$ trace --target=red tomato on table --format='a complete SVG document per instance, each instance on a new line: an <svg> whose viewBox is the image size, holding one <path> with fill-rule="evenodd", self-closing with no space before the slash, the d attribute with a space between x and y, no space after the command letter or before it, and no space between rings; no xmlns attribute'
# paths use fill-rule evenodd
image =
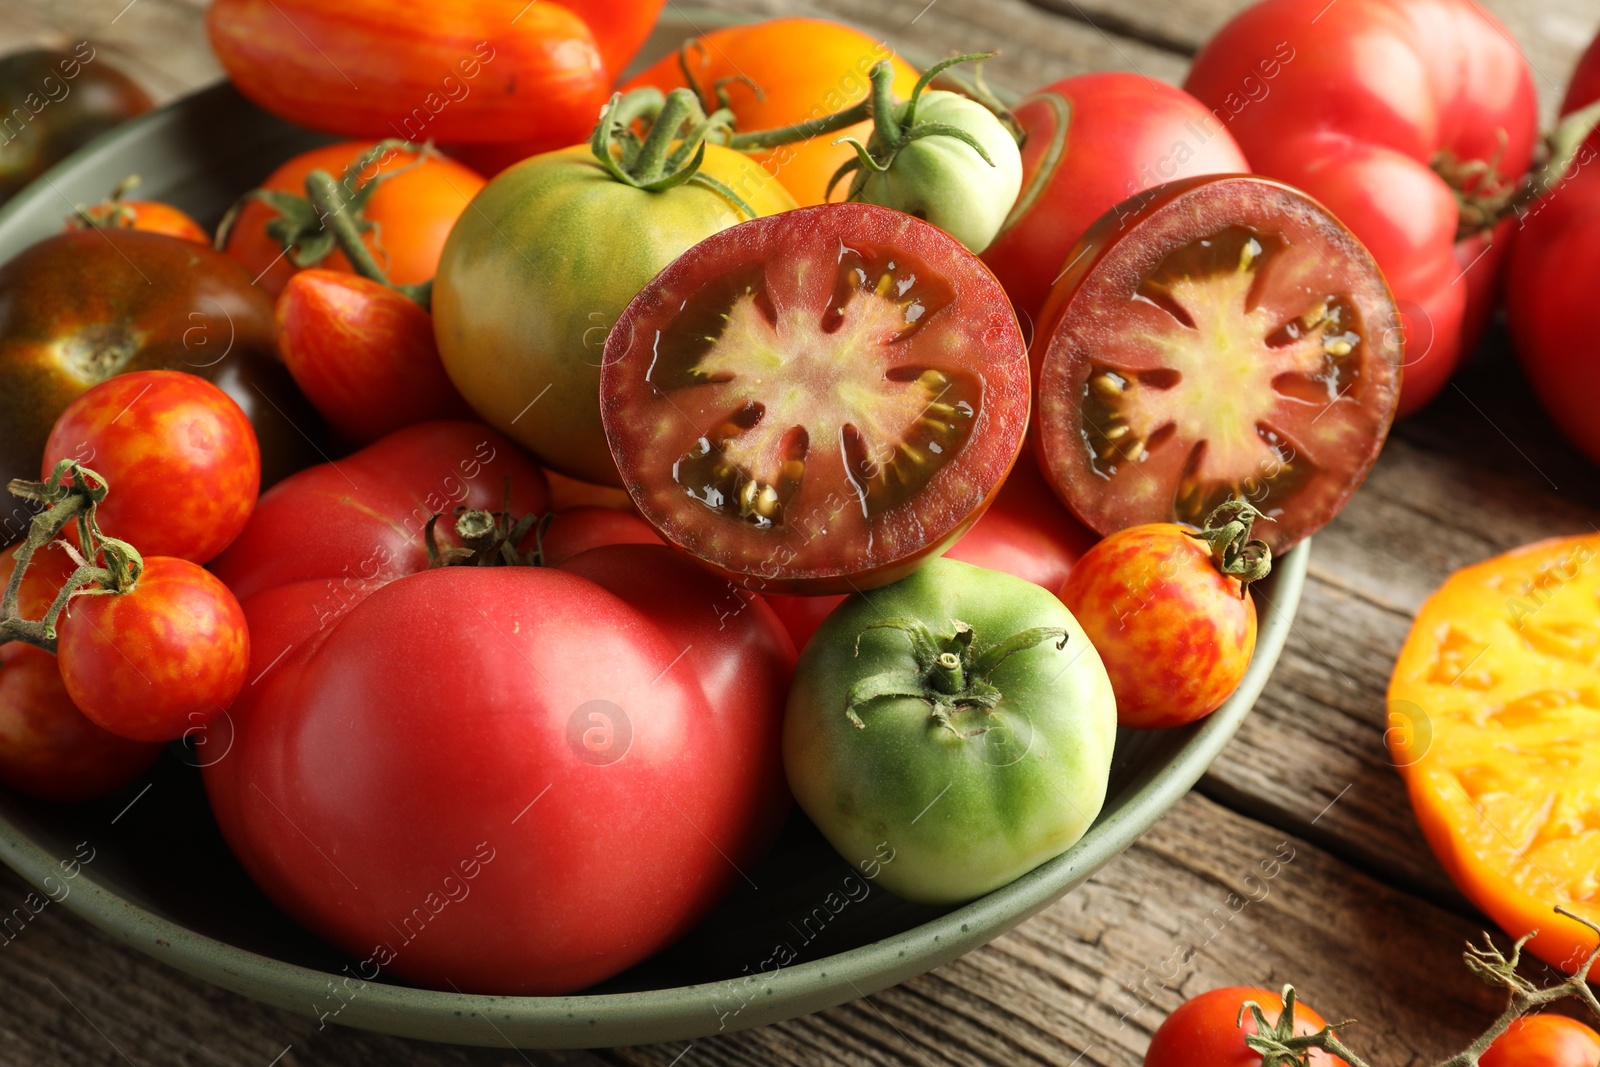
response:
<svg viewBox="0 0 1600 1067"><path fill-rule="evenodd" d="M1527 172L1538 131L1536 103L1529 67L1509 32L1474 0L1267 0L1247 8L1225 25L1195 59L1184 88L1222 115L1257 172L1288 182L1323 203L1367 246L1393 289L1405 324L1408 348L1400 413L1413 412L1443 389L1463 353L1474 345L1495 291L1507 227L1496 230L1492 246L1477 237L1458 242L1459 212L1451 186L1433 167L1445 157L1493 164L1501 176L1513 182Z"/></svg>
<svg viewBox="0 0 1600 1067"><path fill-rule="evenodd" d="M1144 1059L1144 1067L1260 1067L1263 1057L1245 1044L1244 1037L1258 1032L1253 1016L1246 1012L1241 1023L1241 1008L1249 1000L1260 1005L1269 1024L1276 1022L1285 1004L1279 995L1267 990L1244 987L1225 987L1201 994L1181 1004L1154 1033ZM1327 1025L1322 1016L1303 1004L1296 1003L1294 1033L1301 1036L1316 1033ZM1311 1067L1344 1067L1346 1061L1315 1048L1309 1053Z"/></svg>

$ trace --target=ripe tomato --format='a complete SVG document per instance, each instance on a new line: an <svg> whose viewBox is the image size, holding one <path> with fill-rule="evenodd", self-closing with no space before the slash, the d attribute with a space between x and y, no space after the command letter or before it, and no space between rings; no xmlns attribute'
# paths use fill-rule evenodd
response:
<svg viewBox="0 0 1600 1067"><path fill-rule="evenodd" d="M348 136L470 142L528 138L546 131L561 130L561 143L575 143L586 136L608 92L609 80L593 35L581 17L557 3L528 5L518 0L447 0L416 8L399 8L386 0L351 0L333 7L317 0L219 0L206 10L206 26L212 49L234 85L260 107L300 125Z"/></svg>
<svg viewBox="0 0 1600 1067"><path fill-rule="evenodd" d="M1065 851L1086 832L1103 803L1117 727L1110 681L1084 631L1051 592L1019 579L954 561L936 560L894 585L847 599L822 625L800 658L784 721L783 750L787 777L800 806L851 866L881 862L878 883L898 895L918 903L953 904L990 892Z"/></svg>
<svg viewBox="0 0 1600 1067"><path fill-rule="evenodd" d="M1012 112L1027 134L1022 150L1023 190L999 234L982 255L1006 290L1021 317L1036 322L1055 278L1062 270L1073 245L1097 218L1124 200L1159 183L1205 174L1242 173L1252 170L1233 137L1213 113L1181 89L1129 72L1101 72L1064 78L1027 97Z"/></svg>
<svg viewBox="0 0 1600 1067"><path fill-rule="evenodd" d="M582 506L593 506L633 512L633 505L626 492L618 487L599 485L570 478L553 471L545 471L551 487L552 506L557 510Z"/></svg>
<svg viewBox="0 0 1600 1067"><path fill-rule="evenodd" d="M1246 1045L1244 1038L1258 1031L1253 1016L1247 1012L1241 1021L1241 1009L1246 1001L1259 1003L1269 1024L1277 1022L1285 1004L1281 996L1268 990L1245 987L1225 987L1202 993L1179 1006L1154 1033L1144 1059L1144 1067L1260 1067L1263 1056ZM1294 1035L1301 1036L1317 1033L1328 1024L1318 1013L1297 1001L1294 1010ZM1310 1067L1344 1067L1345 1061L1317 1048L1309 1051Z"/></svg>
<svg viewBox="0 0 1600 1067"><path fill-rule="evenodd" d="M601 358L608 330L639 289L677 256L708 235L744 220L742 211L719 193L694 183L652 193L614 180L586 145L534 157L495 178L452 232L441 260L433 296L436 338L447 372L478 415L531 450L542 462L572 477L609 485L619 485L601 422L598 394ZM702 170L729 187L759 215L792 209L794 202L778 183L739 152L708 145Z"/></svg>
<svg viewBox="0 0 1600 1067"><path fill-rule="evenodd" d="M1600 1062L1600 1035L1581 1022L1564 1016L1542 1013L1520 1017L1507 1030L1492 1042L1479 1060L1480 1067L1591 1067Z"/></svg>
<svg viewBox="0 0 1600 1067"><path fill-rule="evenodd" d="M86 718L68 696L55 655L19 642L0 645L0 782L27 795L55 802L84 801L111 793L138 778L159 755L162 745L129 740L108 732ZM52 545L36 550L19 592L19 610L24 618L41 619L75 566L60 548ZM15 549L0 553L0 589L9 581L14 569Z"/></svg>
<svg viewBox="0 0 1600 1067"><path fill-rule="evenodd" d="M237 601L220 580L196 564L172 557L146 556L143 572L126 592L76 596L58 623L60 671L72 701L94 722L117 735L141 741L175 740L194 727L202 727L227 709L244 685L249 655L248 625Z"/></svg>
<svg viewBox="0 0 1600 1067"><path fill-rule="evenodd" d="M1238 688L1253 653L1257 629L1256 607L1236 578L1220 573L1208 544L1189 530L1175 524L1151 524L1127 528L1103 539L1080 559L1058 593L1083 627L1106 666L1115 693L1120 726L1141 729L1181 726L1211 713Z"/></svg>
<svg viewBox="0 0 1600 1067"><path fill-rule="evenodd" d="M992 275L957 241L925 222L870 204L804 208L713 235L665 269L633 300L608 338L601 375L601 404L608 442L634 503L666 539L755 590L820 593L870 588L902 577L961 534L985 509L1017 456L1028 415L1027 363L1016 318Z"/></svg>
<svg viewBox="0 0 1600 1067"><path fill-rule="evenodd" d="M116 192L111 197L66 217L66 229L73 230L111 227L139 230L181 238L209 246L212 238L201 225L180 209L161 202L124 199Z"/></svg>
<svg viewBox="0 0 1600 1067"><path fill-rule="evenodd" d="M1402 358L1392 299L1375 262L1334 218L1293 188L1254 176L1195 178L1158 187L1108 213L1087 232L1045 307L1032 351L1037 367L1037 442L1045 475L1077 516L1103 535L1146 522L1176 521L1197 525L1221 502L1242 495L1274 520L1258 532L1277 553L1316 531L1335 515L1372 467L1395 413Z"/></svg>
<svg viewBox="0 0 1600 1067"><path fill-rule="evenodd" d="M665 4L665 0L556 0L561 5L579 15L593 33L607 72L608 84L616 82L649 36Z"/></svg>
<svg viewBox="0 0 1600 1067"><path fill-rule="evenodd" d="M1436 169L1452 163L1484 163L1513 183L1528 169L1537 135L1536 101L1529 68L1510 32L1473 0L1359 0L1328 6L1324 0L1266 0L1240 11L1196 57L1184 86L1225 120L1256 171L1303 189L1337 215L1365 245L1392 286L1405 322L1408 351L1401 414L1417 410L1443 387L1463 353L1473 346L1494 294L1500 250L1510 233L1504 225L1494 233L1492 253L1481 236L1457 243L1460 214L1451 184ZM1468 193L1488 191L1476 177L1456 180Z"/></svg>
<svg viewBox="0 0 1600 1067"><path fill-rule="evenodd" d="M556 567L576 556L598 546L620 544L662 544L661 540L652 527L635 513L609 508L589 505L572 507L556 511L542 532L540 542L543 564Z"/></svg>
<svg viewBox="0 0 1600 1067"><path fill-rule="evenodd" d="M1562 433L1595 462L1600 463L1600 422L1584 399L1600 387L1600 362L1591 357L1593 331L1588 310L1592 280L1600 275L1600 164L1596 160L1600 138L1593 135L1577 157L1575 170L1547 196L1530 206L1515 240L1506 281L1506 306L1518 356L1537 395ZM1600 98L1600 40L1599 36L1582 57L1562 108L1569 113Z"/></svg>
<svg viewBox="0 0 1600 1067"><path fill-rule="evenodd" d="M301 390L334 429L355 444L367 444L397 429L429 420L470 417L470 410L445 373L434 338L431 315L411 299L385 285L351 273L312 268L292 276L276 304L277 337L282 358Z"/></svg>
<svg viewBox="0 0 1600 1067"><path fill-rule="evenodd" d="M838 112L865 99L870 89L869 72L877 63L889 59L894 65L893 89L898 99L909 97L919 73L896 56L889 45L839 23L807 18L783 18L714 30L685 44L685 56L695 82L689 85L678 54L669 55L623 85L623 91L649 86L666 91L680 87L695 88L708 112L718 107L717 86L726 90L740 133L788 126ZM864 122L835 133L757 153L752 156L790 191L801 207L824 203L829 182L840 166L856 156L853 149L838 139L853 136L865 144L872 132L872 123ZM849 186L840 182L833 199L843 200Z"/></svg>
<svg viewBox="0 0 1600 1067"><path fill-rule="evenodd" d="M203 565L223 550L243 528L255 504L260 484L260 454L253 428L240 407L218 387L191 373L159 371L134 371L105 380L74 399L57 420L46 443L40 478L48 479L58 462L71 457L103 477L110 491L97 510L98 523L107 535L129 541L142 553L153 556L174 556Z"/></svg>
<svg viewBox="0 0 1600 1067"><path fill-rule="evenodd" d="M0 481L36 477L52 425L71 400L95 384L120 373L154 369L184 370L212 381L233 399L250 419L260 442L263 481L268 484L305 465L317 454L305 435L319 433L316 418L276 356L271 302L231 260L207 248L167 236L127 230L64 233L34 244L0 268Z"/></svg>
<svg viewBox="0 0 1600 1067"><path fill-rule="evenodd" d="M5 151L0 153L0 201L10 197L48 168L109 129L152 108L154 103L142 88L83 39L72 50L30 49L0 57L0 114L11 119L20 111L29 118L6 127Z"/></svg>
<svg viewBox="0 0 1600 1067"><path fill-rule="evenodd" d="M417 284L435 277L441 251L452 227L485 182L474 170L430 151L419 160L415 152L397 149L384 152L359 176L363 185L379 174L388 174L367 200L362 215L375 226L362 237L394 284ZM226 234L225 252L241 264L264 290L277 297L297 268L265 227L279 214L266 203L253 199L246 201ZM274 170L259 187L304 197L306 177L314 170L324 170L340 181L347 167L376 147L373 142L352 141L319 147L297 155ZM328 270L353 271L342 251L334 248L319 265Z"/></svg>
<svg viewBox="0 0 1600 1067"><path fill-rule="evenodd" d="M1595 884L1600 848L1587 821L1600 804L1600 751L1572 739L1592 736L1600 722L1600 607L1595 594L1600 566L1600 534L1534 543L1456 572L1423 604L1397 660L1388 689L1388 748L1405 781L1419 823L1436 856L1462 892L1513 939L1538 929L1528 949L1551 966L1572 972L1596 943L1594 931L1552 910L1557 904L1593 920L1600 920Z"/></svg>

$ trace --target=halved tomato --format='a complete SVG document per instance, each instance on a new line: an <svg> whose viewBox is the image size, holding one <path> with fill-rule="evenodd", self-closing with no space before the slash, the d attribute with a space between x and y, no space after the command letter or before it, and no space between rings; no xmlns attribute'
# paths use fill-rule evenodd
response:
<svg viewBox="0 0 1600 1067"><path fill-rule="evenodd" d="M668 540L752 589L787 592L841 592L886 584L909 573L966 529L990 502L1020 450L1029 406L1027 361L1018 322L1001 288L981 261L937 227L904 214L864 203L801 209L739 225L704 240L671 264L632 301L608 337L601 375L601 404L607 439L624 483L641 512Z"/></svg>
<svg viewBox="0 0 1600 1067"><path fill-rule="evenodd" d="M1038 445L1047 479L1078 516L1102 535L1143 523L1176 521L1198 525L1220 502L1242 495L1273 520L1257 529L1276 553L1312 534L1336 514L1374 463L1395 414L1403 360L1399 317L1384 278L1365 248L1326 209L1287 185L1254 176L1199 177L1159 186L1112 209L1083 236L1045 306L1033 352L1038 369Z"/></svg>

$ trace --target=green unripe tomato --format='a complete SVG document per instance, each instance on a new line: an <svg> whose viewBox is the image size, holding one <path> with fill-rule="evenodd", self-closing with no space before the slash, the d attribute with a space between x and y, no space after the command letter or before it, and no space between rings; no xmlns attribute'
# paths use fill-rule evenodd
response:
<svg viewBox="0 0 1600 1067"><path fill-rule="evenodd" d="M921 93L914 116L915 124L936 123L957 127L973 136L989 155L993 166L959 138L938 134L918 138L900 148L887 171L880 173L863 168L852 183L852 198L912 214L944 229L975 253L982 253L995 237L1019 195L1022 178L1020 152L1013 136L988 107L954 92L931 90ZM909 103L903 103L896 109L895 122L903 124Z"/></svg>
<svg viewBox="0 0 1600 1067"><path fill-rule="evenodd" d="M593 483L621 484L605 438L599 407L600 365L608 330L638 291L672 260L711 234L749 219L742 209L713 189L693 183L654 193L614 180L586 145L534 156L503 172L480 191L453 228L442 251L432 296L435 337L446 371L467 402L486 422L517 440L552 469ZM794 208L793 198L758 165L734 150L708 144L701 171L721 181L760 216Z"/></svg>
<svg viewBox="0 0 1600 1067"><path fill-rule="evenodd" d="M1073 616L1052 593L1020 578L941 558L896 583L844 601L820 627L799 660L786 713L782 751L789 783L800 806L848 862L877 869L881 885L907 900L933 904L958 904L998 888L1068 849L1088 830L1104 802L1117 725L1112 687L1099 657Z"/></svg>

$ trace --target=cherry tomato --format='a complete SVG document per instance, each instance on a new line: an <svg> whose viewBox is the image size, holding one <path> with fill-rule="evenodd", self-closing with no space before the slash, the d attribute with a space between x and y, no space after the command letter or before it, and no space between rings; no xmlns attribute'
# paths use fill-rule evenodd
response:
<svg viewBox="0 0 1600 1067"><path fill-rule="evenodd" d="M1358 486L1375 460L1395 413L1402 357L1392 298L1374 261L1337 221L1304 195L1279 183L1251 176L1194 178L1157 187L1101 218L1082 239L1073 267L1055 284L1032 349L1038 368L1036 429L1044 473L1064 501L1092 528L1105 535L1139 523L1175 520L1197 525L1226 499L1242 495L1273 519L1257 532L1278 553L1328 523Z"/></svg>
<svg viewBox="0 0 1600 1067"><path fill-rule="evenodd" d="M1517 234L1506 279L1506 304L1511 331L1522 367L1549 415L1563 434L1596 463L1600 463L1600 422L1584 399L1600 387L1600 362L1592 358L1593 323L1590 306L1592 282L1600 273L1600 135L1591 135L1568 175L1549 195L1529 206ZM1569 113L1600 98L1600 40L1598 36L1581 59L1562 108Z"/></svg>
<svg viewBox="0 0 1600 1067"><path fill-rule="evenodd" d="M784 18L714 30L686 44L687 61L695 83L686 82L678 54L669 55L624 84L623 91L651 85L664 91L680 87L696 88L707 111L717 109L719 84L728 96L739 131L750 132L787 126L840 111L866 98L870 89L869 72L879 61L892 60L895 73L893 89L898 99L908 98L919 73L898 58L891 47L851 28L821 19ZM865 143L873 131L870 121L837 132L753 155L804 207L825 202L829 181L841 165L856 156L853 149L838 138L852 136ZM832 199L843 200L849 185L841 181Z"/></svg>
<svg viewBox="0 0 1600 1067"><path fill-rule="evenodd" d="M27 795L55 802L85 801L116 791L139 777L161 753L162 745L129 740L108 732L86 718L69 697L55 656L18 641L0 645L0 782ZM46 546L36 551L20 588L19 609L24 618L41 619L75 566L60 547ZM14 566L15 549L0 553L0 589L9 582Z"/></svg>
<svg viewBox="0 0 1600 1067"><path fill-rule="evenodd" d="M1226 987L1205 992L1183 1003L1161 1025L1152 1037L1144 1061L1145 1067L1261 1067L1262 1055L1246 1046L1244 1038L1258 1031L1252 1014L1239 1015L1245 1002L1253 1001L1260 1005L1269 1024L1276 1023L1285 1004L1279 995L1266 990L1246 987ZM1294 1011L1294 1034L1301 1036L1316 1033L1326 1026L1326 1021L1311 1008L1297 1002ZM1346 1062L1317 1048L1309 1051L1310 1067L1334 1067Z"/></svg>
<svg viewBox="0 0 1600 1067"><path fill-rule="evenodd" d="M260 453L252 426L239 406L216 386L192 374L174 371L137 371L107 379L75 398L57 420L45 447L40 479L47 479L59 461L71 457L103 477L110 491L98 508L98 522L106 534L132 543L142 554L172 556L203 564L218 555L243 529L256 502L260 481Z"/></svg>
<svg viewBox="0 0 1600 1067"><path fill-rule="evenodd" d="M477 171L433 152L425 152L420 160L415 152L394 148L384 152L359 175L362 185L381 173L387 175L367 201L361 215L375 226L363 234L363 242L371 249L392 283L417 284L434 278L444 243L459 216L485 183ZM224 249L269 293L277 297L297 269L278 241L266 233L266 225L278 215L270 205L253 199L244 203L227 234ZM281 164L259 187L304 197L306 176L321 169L341 182L346 168L376 147L374 142L350 141L311 149ZM329 270L353 271L343 253L335 247L319 265Z"/></svg>
<svg viewBox="0 0 1600 1067"><path fill-rule="evenodd" d="M1205 174L1244 173L1252 170L1233 137L1213 113L1181 89L1129 72L1101 72L1068 77L1026 97L1012 112L1027 134L1022 150L1023 190L998 236L983 254L1023 319L1036 322L1054 281L1063 269L1073 245L1097 218L1124 200L1159 183Z"/></svg>
<svg viewBox="0 0 1600 1067"><path fill-rule="evenodd" d="M1212 713L1239 685L1254 650L1257 628L1256 609L1236 578L1222 574L1212 560L1210 547L1191 531L1174 524L1146 524L1109 535L1081 558L1058 592L1061 599L1084 627L1111 677L1121 727L1142 729L1178 726Z"/></svg>
<svg viewBox="0 0 1600 1067"><path fill-rule="evenodd" d="M635 513L598 506L577 506L555 512L544 529L540 541L544 565L557 566L576 556L598 546L617 544L662 544L661 540L652 527Z"/></svg>
<svg viewBox="0 0 1600 1067"><path fill-rule="evenodd" d="M868 204L841 204L802 209L745 224L712 236L670 265L634 299L608 337L601 377L602 415L613 456L636 506L667 540L759 591L825 593L883 585L907 574L962 533L984 511L1017 456L1028 415L1027 363L1016 318L993 276L958 242L924 221Z"/></svg>
<svg viewBox="0 0 1600 1067"><path fill-rule="evenodd" d="M110 227L139 230L176 237L209 246L212 240L207 231L185 212L173 206L157 201L124 199L114 196L66 217L66 229L73 230Z"/></svg>
<svg viewBox="0 0 1600 1067"><path fill-rule="evenodd" d="M530 138L544 131L561 130L561 144L578 143L588 134L610 85L595 37L581 17L559 4L528 4L523 0L441 0L423 7L398 7L387 0L352 0L333 6L317 0L217 0L206 11L206 27L213 51L234 85L258 106L300 125L348 136L472 142Z"/></svg>
<svg viewBox="0 0 1600 1067"><path fill-rule="evenodd" d="M438 353L430 314L414 301L387 286L352 273L313 268L291 276L276 305L277 334L281 356L298 386L333 428L353 443L368 444L399 428L430 420L469 417L471 412L445 372Z"/></svg>
<svg viewBox="0 0 1600 1067"><path fill-rule="evenodd" d="M1509 31L1473 0L1360 0L1327 5L1325 0L1267 0L1246 8L1222 28L1196 57L1184 86L1226 122L1256 171L1303 189L1333 212L1365 245L1392 286L1405 322L1408 351L1401 414L1413 412L1438 393L1477 338L1466 331L1469 323L1480 328L1495 290L1499 251L1474 261L1486 248L1481 238L1458 242L1457 191L1485 192L1481 178L1464 172L1447 181L1450 164L1490 165L1502 180L1516 182L1528 168L1537 135L1536 98L1528 65ZM1492 238L1500 246L1510 235L1504 224Z"/></svg>
<svg viewBox="0 0 1600 1067"><path fill-rule="evenodd" d="M122 737L146 741L174 740L193 728L202 727L224 711L243 687L249 656L248 626L239 604L223 583L209 572L187 560L157 556L144 558L144 570L132 588L123 593L87 594L75 597L57 625L60 671L73 702L95 723Z"/></svg>
<svg viewBox="0 0 1600 1067"><path fill-rule="evenodd" d="M1479 1060L1480 1067L1591 1067L1600 1062L1600 1034L1581 1022L1564 1016L1541 1013L1522 1017L1513 1022L1507 1030L1492 1042Z"/></svg>

